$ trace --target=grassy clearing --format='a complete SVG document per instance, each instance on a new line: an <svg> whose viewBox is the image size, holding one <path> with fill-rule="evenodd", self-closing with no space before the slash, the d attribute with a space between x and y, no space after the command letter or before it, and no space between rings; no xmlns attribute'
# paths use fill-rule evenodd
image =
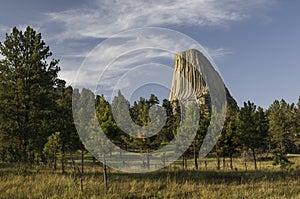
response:
<svg viewBox="0 0 300 199"><path fill-rule="evenodd" d="M216 171L214 159L207 159L209 169L206 171L202 170L196 171L191 168L184 170L179 169L180 165L180 160L169 167L155 172L142 174L133 174L121 173L114 170L109 170L109 191L105 194L101 170L101 167L90 162L87 164L86 169L84 183L84 190L80 191L79 180L74 180L71 168L68 166L66 174L61 174L59 170L55 171L45 168L26 168L22 166L0 164L0 198L296 198L300 198L300 170L296 168L300 165L300 156L294 156L290 159L296 163L293 165L294 169L288 172L282 171L277 167L266 167L271 163L266 161L260 163L264 169L256 171L251 170L251 161L247 172L243 170L243 160L235 159L235 166L238 167L237 171L224 170ZM188 163L192 166L192 160Z"/></svg>

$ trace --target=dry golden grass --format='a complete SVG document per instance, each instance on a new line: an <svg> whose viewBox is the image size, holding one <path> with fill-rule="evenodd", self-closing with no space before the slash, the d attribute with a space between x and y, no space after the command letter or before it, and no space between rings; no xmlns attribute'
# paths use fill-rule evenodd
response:
<svg viewBox="0 0 300 199"><path fill-rule="evenodd" d="M264 169L256 171L250 170L244 172L237 158L235 165L239 167L237 171L222 170L218 171L214 170L215 163L213 163L213 159L209 159L209 170L205 171L204 170L196 171L191 168L184 170L179 169L180 162L175 163L170 167L153 173L137 174L132 174L122 173L112 170L109 171L109 188L106 195L102 178L101 167L96 165L86 166L86 170L84 182L84 191L80 190L79 179L75 180L69 167L66 174L61 174L60 171L53 171L49 169L38 169L36 168L26 169L22 166L10 165L1 164L0 173L0 198L226 198L300 198L300 170L296 168L300 161L300 157L293 157L292 161L296 162L291 171L281 171L276 167L271 166L269 170L267 169L270 162L260 162ZM192 159L189 162L192 168Z"/></svg>

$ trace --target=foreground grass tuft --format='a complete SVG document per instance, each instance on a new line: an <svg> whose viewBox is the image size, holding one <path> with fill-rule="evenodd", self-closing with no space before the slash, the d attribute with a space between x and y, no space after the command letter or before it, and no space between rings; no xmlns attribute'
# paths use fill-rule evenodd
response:
<svg viewBox="0 0 300 199"><path fill-rule="evenodd" d="M223 170L219 171L213 170L205 170L196 171L191 169L185 170L167 168L156 172L143 174L134 174L122 173L112 170L109 173L109 188L106 195L100 166L94 165L86 166L84 185L84 190L80 191L80 184L78 180L74 179L71 168L68 169L66 174L62 174L58 171L54 171L46 168L28 168L20 166L0 164L0 198L100 198L226 198L296 198L300 198L300 172L298 168L290 171L283 171L278 169L270 170L260 170L256 171L252 170L245 171L241 170L235 171Z"/></svg>

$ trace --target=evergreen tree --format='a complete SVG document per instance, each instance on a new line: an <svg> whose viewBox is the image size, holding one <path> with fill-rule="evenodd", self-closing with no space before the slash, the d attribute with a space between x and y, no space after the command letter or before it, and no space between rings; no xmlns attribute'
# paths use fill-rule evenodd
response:
<svg viewBox="0 0 300 199"><path fill-rule="evenodd" d="M246 150L250 149L252 153L254 162L254 168L257 169L257 158L256 153L257 155L257 150L262 148L266 143L266 134L264 124L260 124L258 119L258 115L261 117L260 112L259 115L256 111L256 105L255 105L249 101L247 103L245 102L243 107L240 110L238 116L238 131L241 144L243 145ZM260 120L264 120L263 118L260 118Z"/></svg>
<svg viewBox="0 0 300 199"><path fill-rule="evenodd" d="M41 154L43 149L43 145L46 141L48 136L53 133L52 125L53 117L53 110L56 105L55 100L54 89L57 85L57 74L60 69L58 66L59 61L54 59L50 60L52 54L49 48L42 39L41 34L29 27L23 32L19 30L15 27L10 34L6 34L6 38L4 42L0 44L0 52L4 58L0 62L0 97L1 111L0 115L1 121L1 137L12 141L4 146L15 160L33 161L34 157L34 152Z"/></svg>
<svg viewBox="0 0 300 199"><path fill-rule="evenodd" d="M47 140L48 140L44 147L43 152L45 155L48 161L50 161L50 165L53 165L53 169L56 170L57 166L57 155L60 151L61 153L62 146L62 142L60 132L56 132L56 133L49 136Z"/></svg>
<svg viewBox="0 0 300 199"><path fill-rule="evenodd" d="M280 103L278 100L275 100L268 110L270 123L270 134L272 143L274 147L278 148L285 153L287 153L289 149L293 148L293 140L294 136L293 134L296 130L296 126L294 114L296 114L295 110L283 100L282 99Z"/></svg>
<svg viewBox="0 0 300 199"><path fill-rule="evenodd" d="M287 153L292 152L296 147L294 142L295 140L295 132L297 132L297 113L294 105L289 105L282 99L281 101L275 100L268 110L268 114L270 122L270 126L269 130L272 147L274 156L274 164L280 164L285 167L290 163L287 158Z"/></svg>
<svg viewBox="0 0 300 199"><path fill-rule="evenodd" d="M223 130L222 131L221 135L216 145L218 149L217 153L221 153L219 154L224 158L227 156L230 160L230 168L233 169L233 154L237 152L240 145L239 138L238 140L237 123L237 110L233 109L229 106L227 106L227 110L226 117ZM220 169L220 163L219 161L218 166ZM223 158L223 163L225 163L225 161Z"/></svg>
<svg viewBox="0 0 300 199"><path fill-rule="evenodd" d="M56 127L57 131L60 131L62 146L61 153L62 151L61 158L61 163L62 173L66 172L65 171L65 161L66 153L71 153L77 150L82 148L81 146L81 142L76 130L74 123L72 111L72 98L73 90L71 86L70 86L66 88L65 85L65 81L60 81L56 90L56 94L58 95L57 103L56 116Z"/></svg>

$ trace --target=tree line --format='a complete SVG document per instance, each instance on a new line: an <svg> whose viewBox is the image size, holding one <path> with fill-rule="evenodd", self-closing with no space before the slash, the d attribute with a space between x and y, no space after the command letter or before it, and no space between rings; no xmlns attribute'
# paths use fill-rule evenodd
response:
<svg viewBox="0 0 300 199"><path fill-rule="evenodd" d="M6 40L0 44L0 52L3 57L0 62L0 157L2 162L25 162L33 164L47 163L56 168L58 154L62 155L61 164L64 172L65 155L81 150L83 156L85 149L78 136L74 123L72 112L72 96L77 95L79 99L90 91L86 89L78 90L66 85L65 81L58 78L59 66L59 60L53 59L50 49L42 39L41 34L29 27L23 32L14 27L10 34L6 34ZM218 170L220 170L222 159L229 158L230 162L230 168L234 169L233 158L245 154L251 154L255 169L257 169L257 158L272 158L275 165L279 164L283 168L287 168L292 164L287 157L287 153L300 153L300 97L298 103L289 104L284 100L275 100L267 110L257 106L252 102L245 102L242 107L228 106L223 130L214 148L209 155L216 157ZM160 102L157 97L152 93L148 99L142 98L130 105L120 91L110 104L101 94L94 97L96 117L102 129L108 138L116 145L125 150L142 153L156 150L168 144L178 134L182 113L180 105L178 101L171 102L166 99ZM112 104L116 105L121 120L124 107L129 110L130 115L135 124L145 127L151 123L150 112L151 108L157 109L164 108L166 112L165 124L157 135L145 138L144 132L138 132L137 136L132 136L125 133L120 129L112 113ZM187 158L193 158L196 170L198 167L198 153L210 123L213 110L201 104L198 113L193 110L187 110L187 118L199 114L200 118L195 138L191 145L182 155L182 167L187 167ZM191 132L191 126L187 125L179 129L187 134ZM146 157L145 162L149 167L150 157Z"/></svg>

